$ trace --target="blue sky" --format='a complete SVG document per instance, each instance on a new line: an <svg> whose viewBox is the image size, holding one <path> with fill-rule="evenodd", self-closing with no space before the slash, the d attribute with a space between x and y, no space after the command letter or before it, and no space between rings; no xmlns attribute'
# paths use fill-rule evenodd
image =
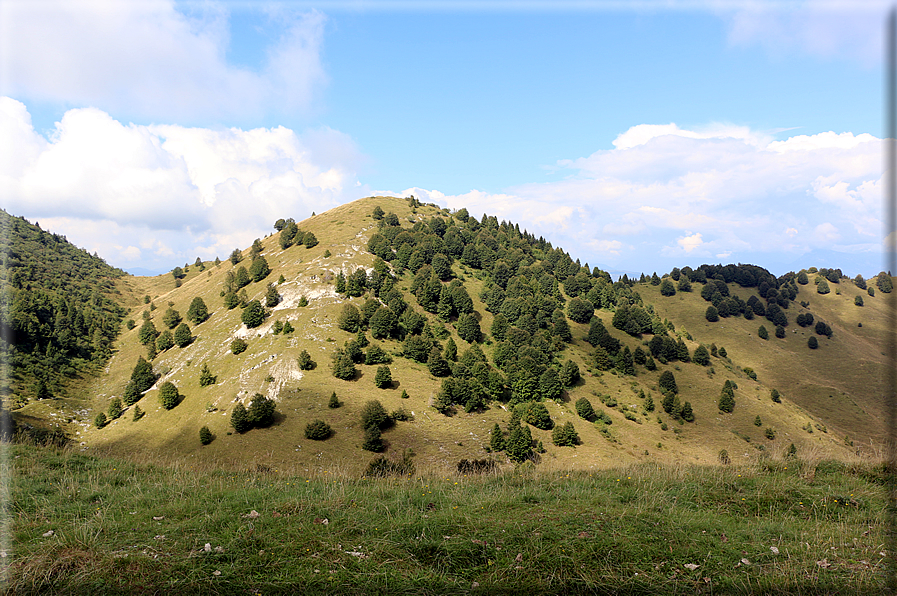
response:
<svg viewBox="0 0 897 596"><path fill-rule="evenodd" d="M120 267L163 271L195 259L220 257L268 232L277 217L298 218L372 193L414 195L448 206L510 219L565 248L576 258L614 270L656 272L707 262L752 262L778 273L810 266L833 266L869 276L881 269L882 34L885 3L791 3L572 3L557 9L541 3L174 3L167 1L30 3L8 0L0 5L0 180L5 210L35 220Z"/></svg>

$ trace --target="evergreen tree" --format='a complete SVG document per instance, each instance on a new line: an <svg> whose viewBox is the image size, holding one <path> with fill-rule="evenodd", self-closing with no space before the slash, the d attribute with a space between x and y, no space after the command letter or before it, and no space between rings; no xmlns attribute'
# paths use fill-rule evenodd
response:
<svg viewBox="0 0 897 596"><path fill-rule="evenodd" d="M818 347L818 341L815 336L811 336L808 340L808 347L811 349L817 349Z"/></svg>
<svg viewBox="0 0 897 596"><path fill-rule="evenodd" d="M607 351L601 345L595 348L593 355L593 359L596 368L600 371L610 370L613 367L613 363Z"/></svg>
<svg viewBox="0 0 897 596"><path fill-rule="evenodd" d="M382 429L386 427L389 422L389 418L386 411L378 400L369 400L363 405L360 416L363 429L372 428Z"/></svg>
<svg viewBox="0 0 897 596"><path fill-rule="evenodd" d="M380 429L376 427L366 427L364 431L364 438L362 444L362 449L373 452L381 452L384 447L382 439L382 434Z"/></svg>
<svg viewBox="0 0 897 596"><path fill-rule="evenodd" d="M384 365L378 367L375 377L375 385L382 390L392 386L392 381L390 369L388 366Z"/></svg>
<svg viewBox="0 0 897 596"><path fill-rule="evenodd" d="M325 440L330 437L332 433L332 429L329 424L320 419L316 419L306 425L304 433L306 439L315 440Z"/></svg>
<svg viewBox="0 0 897 596"><path fill-rule="evenodd" d="M207 363L203 363L199 379L199 383L201 387L205 387L217 383L217 376L212 375Z"/></svg>
<svg viewBox="0 0 897 596"><path fill-rule="evenodd" d="M252 282L252 278L250 274L244 266L239 266L236 270L234 274L234 282L236 289L242 288Z"/></svg>
<svg viewBox="0 0 897 596"><path fill-rule="evenodd" d="M182 318L178 311L177 311L170 306L165 312L162 317L162 321L169 329L173 329L181 322Z"/></svg>
<svg viewBox="0 0 897 596"><path fill-rule="evenodd" d="M186 323L181 323L174 332L173 337L174 342L182 349L191 343L193 339L192 333L189 327Z"/></svg>
<svg viewBox="0 0 897 596"><path fill-rule="evenodd" d="M657 367L655 362L652 356L648 355L646 360L645 365L646 370L651 371L655 371Z"/></svg>
<svg viewBox="0 0 897 596"><path fill-rule="evenodd" d="M210 315L207 307L204 301L201 297L195 297L192 301L186 315L188 320L190 320L194 325L198 325L208 319Z"/></svg>
<svg viewBox="0 0 897 596"><path fill-rule="evenodd" d="M147 345L151 342L155 342L155 341L159 334L151 320L147 319L143 324L138 332L138 341L143 345Z"/></svg>
<svg viewBox="0 0 897 596"><path fill-rule="evenodd" d="M678 387L674 375L671 371L667 370L660 375L658 384L662 392L678 393Z"/></svg>
<svg viewBox="0 0 897 596"><path fill-rule="evenodd" d="M368 340L365 333L364 329L359 329L356 335L355 340L359 347L363 348L368 346L370 342Z"/></svg>
<svg viewBox="0 0 897 596"><path fill-rule="evenodd" d="M201 445L207 445L211 443L213 439L213 436L208 426L202 426L199 432L199 437Z"/></svg>
<svg viewBox="0 0 897 596"><path fill-rule="evenodd" d="M230 424L236 432L243 433L251 429L252 425L249 420L248 413L242 402L238 402L232 412L230 419Z"/></svg>
<svg viewBox="0 0 897 596"><path fill-rule="evenodd" d="M110 420L114 420L118 418L122 415L123 411L121 399L117 398L113 398L110 404L108 411L108 416Z"/></svg>
<svg viewBox="0 0 897 596"><path fill-rule="evenodd" d="M107 418L105 414L101 412L97 414L94 420L94 424L96 428L103 428L107 423Z"/></svg>
<svg viewBox="0 0 897 596"><path fill-rule="evenodd" d="M706 347L700 344L696 349L692 358L693 362L702 366L707 366L710 362L710 355Z"/></svg>
<svg viewBox="0 0 897 596"><path fill-rule="evenodd" d="M459 318L456 326L459 337L469 343L479 342L481 338L481 332L479 323L476 318L471 312L467 314L462 314Z"/></svg>
<svg viewBox="0 0 897 596"><path fill-rule="evenodd" d="M307 249L311 249L318 244L318 240L315 235L311 232L306 232L303 241L304 244Z"/></svg>
<svg viewBox="0 0 897 596"><path fill-rule="evenodd" d="M595 416L595 412L593 407L589 400L585 397L581 397L576 401L575 405L577 413L580 417L590 422Z"/></svg>
<svg viewBox="0 0 897 596"><path fill-rule="evenodd" d="M548 430L553 428L554 424L544 404L540 402L531 402L526 405L525 412L523 416L524 421L534 426L543 430Z"/></svg>
<svg viewBox="0 0 897 596"><path fill-rule="evenodd" d="M259 393L255 393L250 403L250 406L247 411L247 418L249 423L254 427L265 427L269 426L273 423L276 405L274 401L266 397Z"/></svg>
<svg viewBox="0 0 897 596"><path fill-rule="evenodd" d="M893 290L893 285L891 277L889 273L885 272L880 272L876 280L876 285L881 292L885 293L889 293Z"/></svg>
<svg viewBox="0 0 897 596"><path fill-rule="evenodd" d="M734 392L730 381L726 381L722 390L718 403L719 410L726 413L733 413L735 405Z"/></svg>
<svg viewBox="0 0 897 596"><path fill-rule="evenodd" d="M780 394L777 389L772 389L770 394L771 398L774 403L781 403L781 399Z"/></svg>
<svg viewBox="0 0 897 596"><path fill-rule="evenodd" d="M451 374L451 368L447 360L443 357L438 348L434 346L431 350L428 357L427 364L428 370L430 374L436 377L444 377Z"/></svg>
<svg viewBox="0 0 897 596"><path fill-rule="evenodd" d="M382 339L391 336L395 331L398 322L395 313L388 307L382 306L378 308L370 319L370 327L372 336L376 339Z"/></svg>
<svg viewBox="0 0 897 596"><path fill-rule="evenodd" d="M134 423L144 416L144 411L137 405L135 405L134 409L133 418Z"/></svg>
<svg viewBox="0 0 897 596"><path fill-rule="evenodd" d="M346 291L346 280L344 275L342 271L337 274L335 291L339 294L344 294Z"/></svg>
<svg viewBox="0 0 897 596"><path fill-rule="evenodd" d="M268 308L272 308L281 302L281 297L278 292L276 286L273 284L268 284L266 293L265 304Z"/></svg>
<svg viewBox="0 0 897 596"><path fill-rule="evenodd" d="M542 398L556 400L562 396L563 388L558 373L553 367L547 367L540 377L539 382L539 392Z"/></svg>
<svg viewBox="0 0 897 596"><path fill-rule="evenodd" d="M450 337L447 342L443 353L443 357L448 361L452 362L457 361L457 347L452 337Z"/></svg>
<svg viewBox="0 0 897 596"><path fill-rule="evenodd" d="M810 282L809 281L806 271L802 270L798 273L797 280L797 282L802 285L806 285Z"/></svg>
<svg viewBox="0 0 897 596"><path fill-rule="evenodd" d="M142 357L139 356L131 375L130 380L134 385L135 389L138 394L142 394L155 384L157 378L154 372L151 364Z"/></svg>
<svg viewBox="0 0 897 596"><path fill-rule="evenodd" d="M266 313L259 300L252 300L244 310L241 316L241 320L245 324L247 328L254 328L260 326L265 319Z"/></svg>
<svg viewBox="0 0 897 596"><path fill-rule="evenodd" d="M765 326L761 325L758 330L758 335L761 339L766 340L768 340L769 335L767 330Z"/></svg>
<svg viewBox="0 0 897 596"><path fill-rule="evenodd" d="M685 401L681 408L680 417L687 422L694 422L695 418L691 404L687 401Z"/></svg>
<svg viewBox="0 0 897 596"><path fill-rule="evenodd" d="M580 371L578 365L572 360L566 360L561 368L559 379L563 387L569 388L574 386L580 380Z"/></svg>
<svg viewBox="0 0 897 596"><path fill-rule="evenodd" d="M719 319L719 313L716 307L711 305L706 308L705 316L706 320L710 322L717 322Z"/></svg>
<svg viewBox="0 0 897 596"><path fill-rule="evenodd" d="M830 288L825 278L819 277L817 279L817 292L824 295L830 293Z"/></svg>
<svg viewBox="0 0 897 596"><path fill-rule="evenodd" d="M270 269L264 256L258 256L252 260L248 273L254 283L262 280L270 274Z"/></svg>
<svg viewBox="0 0 897 596"><path fill-rule="evenodd" d="M785 338L786 332L785 334L785 329L781 325L777 325L775 329L775 337L780 339Z"/></svg>
<svg viewBox="0 0 897 596"><path fill-rule="evenodd" d="M382 364L388 364L392 362L390 355L377 344L372 344L368 349L365 357L365 361L367 365Z"/></svg>
<svg viewBox="0 0 897 596"><path fill-rule="evenodd" d="M562 425L555 427L552 433L552 441L557 446L576 446L580 441L579 437L572 422L568 421Z"/></svg>
<svg viewBox="0 0 897 596"><path fill-rule="evenodd" d="M156 343L155 343L157 352L162 352L169 349L174 346L174 342L173 337L170 331L166 328L156 339Z"/></svg>
<svg viewBox="0 0 897 596"><path fill-rule="evenodd" d="M353 304L346 304L343 307L337 321L338 327L351 333L357 332L360 326L361 315L358 309Z"/></svg>
<svg viewBox="0 0 897 596"><path fill-rule="evenodd" d="M343 349L338 349L334 354L333 361L331 369L334 377L344 380L349 380L353 379L356 373L355 365L350 355Z"/></svg>
<svg viewBox="0 0 897 596"><path fill-rule="evenodd" d="M861 307L864 306L864 301L861 295L856 295L854 300L854 304Z"/></svg>
<svg viewBox="0 0 897 596"><path fill-rule="evenodd" d="M179 404L180 398L177 388L173 383L169 381L162 384L159 390L159 400L160 404L165 410L170 410Z"/></svg>
<svg viewBox="0 0 897 596"><path fill-rule="evenodd" d="M248 345L244 340L238 338L231 341L230 348L233 354L237 355L243 352L247 349Z"/></svg>
<svg viewBox="0 0 897 596"><path fill-rule="evenodd" d="M660 284L660 290L662 295L667 297L672 296L676 294L676 290L671 280L665 277Z"/></svg>
<svg viewBox="0 0 897 596"><path fill-rule="evenodd" d="M332 392L331 396L328 403L328 407L332 409L338 408L342 405L339 401L335 392Z"/></svg>
<svg viewBox="0 0 897 596"><path fill-rule="evenodd" d="M224 300L224 306L229 310L231 310L239 305L240 301L238 296L234 291L230 291L225 293Z"/></svg>
<svg viewBox="0 0 897 596"><path fill-rule="evenodd" d="M498 423L495 423L490 434L490 441L489 445L492 452L502 452L505 448L505 441L503 433Z"/></svg>
<svg viewBox="0 0 897 596"><path fill-rule="evenodd" d="M653 412L655 408L653 397L650 394L645 397L644 407L646 412Z"/></svg>
<svg viewBox="0 0 897 596"><path fill-rule="evenodd" d="M580 323L588 323L594 312L594 305L588 300L577 297L572 299L568 305L567 310L569 318L575 322Z"/></svg>

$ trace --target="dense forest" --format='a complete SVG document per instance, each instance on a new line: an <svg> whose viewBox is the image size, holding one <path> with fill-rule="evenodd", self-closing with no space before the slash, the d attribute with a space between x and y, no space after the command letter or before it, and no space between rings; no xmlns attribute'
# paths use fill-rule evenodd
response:
<svg viewBox="0 0 897 596"><path fill-rule="evenodd" d="M125 271L109 266L100 258L74 246L63 236L44 231L39 226L0 210L0 325L2 329L0 349L8 364L9 382L2 387L2 394L11 398L11 406L21 405L31 398L41 399L65 393L66 381L84 373L93 371L111 355L111 345L118 332L126 310L114 301L116 291L113 280L125 275Z"/></svg>

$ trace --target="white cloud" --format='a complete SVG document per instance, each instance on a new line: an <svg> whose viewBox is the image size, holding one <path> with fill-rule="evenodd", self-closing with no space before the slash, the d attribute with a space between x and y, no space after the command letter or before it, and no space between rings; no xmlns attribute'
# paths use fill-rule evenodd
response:
<svg viewBox="0 0 897 596"><path fill-rule="evenodd" d="M367 189L359 185L354 170L364 161L349 137L331 129L314 130L307 139L286 128L242 130L233 128L214 130L165 125L144 126L124 125L97 109L70 110L62 117L49 141L34 131L23 104L3 97L0 101L0 136L13 148L19 147L27 158L0 162L0 193L9 212L38 220L79 245L102 254L113 264L171 267L171 262L224 255L269 232L274 221L282 217L302 218L363 195Z"/></svg>
<svg viewBox="0 0 897 596"><path fill-rule="evenodd" d="M274 105L285 114L308 110L327 79L319 60L325 17L318 12L280 15L284 35L268 48L266 62L255 70L229 64L226 55L230 41L226 5L221 3L192 4L187 7L200 9L191 16L179 11L174 0L98 0L83 2L60 0L42 0L38 2L0 2L0 54L4 58L0 73L0 94L68 105L88 105L156 120L217 119L225 117L259 115Z"/></svg>
<svg viewBox="0 0 897 596"><path fill-rule="evenodd" d="M881 141L870 135L828 132L776 141L748 129L715 125L692 131L671 125L636 125L618 136L615 149L598 151L589 156L558 162L569 177L555 182L523 184L496 195L477 191L451 196L435 190L409 189L402 192L455 208L466 207L473 213L485 212L513 221L590 262L634 269L663 255L683 266L685 259L730 258L734 261L765 263L773 259L782 267L812 250L850 246L866 245L881 230Z"/></svg>

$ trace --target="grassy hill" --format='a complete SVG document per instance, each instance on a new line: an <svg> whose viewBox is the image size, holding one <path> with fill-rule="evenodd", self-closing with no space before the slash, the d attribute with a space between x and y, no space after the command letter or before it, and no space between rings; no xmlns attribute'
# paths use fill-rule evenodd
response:
<svg viewBox="0 0 897 596"><path fill-rule="evenodd" d="M462 459L505 458L505 453L488 454L491 429L497 423L507 432L515 391L511 385L516 373L505 371L505 396L467 414L459 403L448 417L433 407L443 383L424 364L402 356L402 338L368 339L391 354L392 388L379 390L375 384L376 365L359 364L357 377L346 382L331 375L331 356L357 335L338 328L339 315L347 303L361 308L374 292L351 298L336 292L337 275L363 267L372 272L377 258L367 250L370 239L382 230L373 212L394 213L403 230L425 239L424 223L436 218L482 242L482 231L441 209L396 198L371 196L296 223L300 230L315 234L317 245L281 248L277 232L259 241L271 274L245 287L247 300L264 300L270 282L282 298L259 327L248 329L241 321L242 308L226 309L222 292L229 273L250 265L250 248L243 250L240 264L226 260L187 266L179 283L173 275L123 278L121 296L134 327L122 329L105 372L90 384L88 401L44 400L27 406L65 427L84 450L121 456L151 454L159 461L188 461L202 468L253 469L257 466L295 473L327 469L359 474L375 455L361 448L364 436L360 415L366 401L378 399L389 413L405 409L413 419L397 422L383 433L387 457L396 458L410 448L419 467L445 471ZM728 357L712 357L709 366L673 360L650 371L637 364L634 376L598 367L588 340L589 324L566 319L573 339L551 353L552 368L570 360L577 364L583 378L556 399L543 401L555 425L571 422L582 441L575 447L555 447L551 431L528 425L533 441L546 449L532 457L545 469L594 469L642 461L715 463L724 449L732 460L751 460L759 452L781 453L793 443L800 454L841 457L858 449L873 450L882 434L881 344L888 314L883 296L866 297L863 308L852 304L860 290L846 279L826 296L815 294L815 284L801 285L787 313L790 322L784 340L772 336L773 325L762 318L729 317L712 324L703 317L707 304L699 294L701 285L667 298L652 283L602 284L597 275L588 279L617 299L622 296L651 310L655 318L673 323L669 336L682 340L692 354L699 345L725 347ZM159 381L136 404L146 414L135 422L131 405L121 417L100 429L91 424L97 413L107 411L113 399L122 396L137 359L148 355L138 339L145 315L159 331L167 328L162 319L170 307L184 317L196 296L203 299L212 316L191 328L194 340L184 348L172 347L151 360ZM548 284L534 295L557 299L566 313L572 301L562 268L573 261L548 243L503 225L492 230L503 259L518 260L518 271L531 271L529 285ZM470 297L485 340L479 344L493 372L499 342L490 336L496 314L486 309L494 279L488 268L467 265L464 258L453 258L452 272ZM415 273L392 262L396 288L436 334L444 330L462 353L472 345L459 337L457 316L445 321L422 308L411 292ZM247 405L256 392L276 400L275 424L240 434L231 429L230 416L237 402ZM660 375L672 371L679 387L679 399L693 407L695 422L686 422L661 409ZM832 338L821 337L819 350L805 347L812 330L792 323L804 300L811 312L832 326ZM613 327L614 304L594 311L611 335L631 351L648 349L649 333L635 338ZM184 399L172 410L162 409L158 399L160 385L172 381ZM306 440L305 426L316 418L326 421L334 431L329 440ZM734 413L721 414L716 403L726 380L736 383ZM584 420L576 414L575 402L585 396L608 423ZM296 358L306 349L318 367L300 371ZM217 383L202 388L199 379L203 364L217 377ZM730 283L732 293L746 300L759 290ZM247 351L233 355L230 345L235 338L247 341ZM203 447L198 432L207 425L215 439ZM277 321L296 328L291 334L273 333ZM766 323L770 339L757 339L758 325ZM335 391L343 407L328 408L328 400ZM647 412L642 393L655 401L655 410ZM770 400L772 388L782 393L781 404ZM750 379L744 367L754 369L758 380ZM436 338L442 349L449 337Z"/></svg>

